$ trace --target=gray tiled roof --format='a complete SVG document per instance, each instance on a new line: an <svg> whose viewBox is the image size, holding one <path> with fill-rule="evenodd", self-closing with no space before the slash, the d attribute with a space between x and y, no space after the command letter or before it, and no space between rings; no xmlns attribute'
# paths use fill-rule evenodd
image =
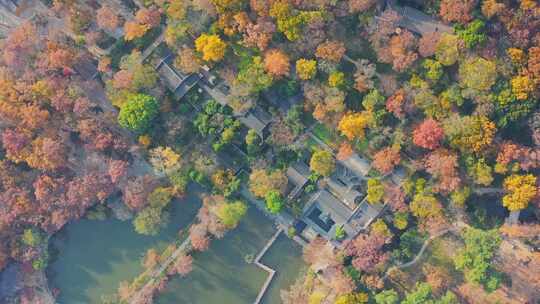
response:
<svg viewBox="0 0 540 304"><path fill-rule="evenodd" d="M348 158L340 161L343 165L355 173L358 177L363 177L367 176L371 166L368 160L365 159L361 157L357 154L356 153L354 154Z"/></svg>

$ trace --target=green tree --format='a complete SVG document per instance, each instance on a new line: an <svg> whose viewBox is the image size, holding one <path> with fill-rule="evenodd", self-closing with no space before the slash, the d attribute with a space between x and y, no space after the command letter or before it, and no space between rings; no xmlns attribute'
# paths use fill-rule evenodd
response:
<svg viewBox="0 0 540 304"><path fill-rule="evenodd" d="M496 251L499 247L501 240L497 230L484 231L479 229L471 228L467 228L462 235L465 245L454 258L454 262L456 269L463 271L465 275L465 279L469 282L475 283L483 285L486 290L492 291L499 287L500 279L499 275L492 266L492 260Z"/></svg>
<svg viewBox="0 0 540 304"><path fill-rule="evenodd" d="M217 215L220 220L228 229L232 229L236 227L247 211L247 206L244 202L240 201L234 201L236 202L222 204L217 211Z"/></svg>
<svg viewBox="0 0 540 304"><path fill-rule="evenodd" d="M399 300L399 296L398 296L397 292L392 289L388 290L385 290L375 295L375 300L376 304L398 304Z"/></svg>
<svg viewBox="0 0 540 304"><path fill-rule="evenodd" d="M148 207L137 214L133 221L134 227L136 232L140 234L147 235L157 235L162 227L166 226L168 219L168 212L162 212L161 208Z"/></svg>
<svg viewBox="0 0 540 304"><path fill-rule="evenodd" d="M262 141L260 137L254 129L250 129L246 135L245 140L247 148L248 155L253 156L260 152L262 148Z"/></svg>
<svg viewBox="0 0 540 304"><path fill-rule="evenodd" d="M315 152L314 152L311 158L310 163L310 167L312 171L320 175L325 176L330 176L335 168L335 160L331 152L324 150L320 150Z"/></svg>
<svg viewBox="0 0 540 304"><path fill-rule="evenodd" d="M248 58L244 58L241 62L239 66L239 71L237 76L237 80L242 84L246 85L251 93L257 93L261 91L270 87L273 81L273 77L265 71L264 66L263 59L259 56Z"/></svg>
<svg viewBox="0 0 540 304"><path fill-rule="evenodd" d="M425 71L425 77L434 83L435 83L440 79L443 74L443 67L441 63L435 60L429 59L425 59L422 64Z"/></svg>
<svg viewBox="0 0 540 304"><path fill-rule="evenodd" d="M150 127L152 122L159 113L159 107L157 102L154 97L144 94L135 94L130 97L126 104L122 107L118 116L118 121L121 126L135 132L140 133L147 131Z"/></svg>
<svg viewBox="0 0 540 304"><path fill-rule="evenodd" d="M483 44L487 39L487 35L483 32L485 27L485 22L479 19L476 19L465 26L459 25L456 28L456 32L459 38L464 41L467 48L471 49L478 45Z"/></svg>
<svg viewBox="0 0 540 304"><path fill-rule="evenodd" d="M431 302L432 292L430 285L426 283L417 283L416 288L413 292L407 294L405 298L401 303L402 304L424 304L429 303Z"/></svg>
<svg viewBox="0 0 540 304"><path fill-rule="evenodd" d="M267 209L272 213L275 214L279 213L283 207L285 203L283 198L281 194L277 190L273 190L268 192L265 196L265 200Z"/></svg>

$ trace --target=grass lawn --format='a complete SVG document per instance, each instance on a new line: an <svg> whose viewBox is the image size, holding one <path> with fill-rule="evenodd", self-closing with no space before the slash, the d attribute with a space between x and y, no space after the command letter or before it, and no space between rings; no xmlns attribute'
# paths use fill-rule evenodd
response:
<svg viewBox="0 0 540 304"><path fill-rule="evenodd" d="M329 146L334 149L338 148L340 143L340 139L336 133L329 129L324 125L320 123L318 123L313 127L312 131L314 135L322 141Z"/></svg>

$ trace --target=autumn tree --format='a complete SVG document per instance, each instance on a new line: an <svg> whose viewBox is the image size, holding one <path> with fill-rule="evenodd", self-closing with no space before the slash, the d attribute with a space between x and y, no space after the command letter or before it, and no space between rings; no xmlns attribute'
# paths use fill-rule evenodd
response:
<svg viewBox="0 0 540 304"><path fill-rule="evenodd" d="M189 74L198 72L201 66L200 60L193 49L185 46L184 46L178 50L178 54L174 61L174 65L184 73Z"/></svg>
<svg viewBox="0 0 540 304"><path fill-rule="evenodd" d="M331 126L337 125L345 108L345 93L337 88L333 88L314 82L305 82L304 87L305 107L306 111L312 111L314 118L321 122Z"/></svg>
<svg viewBox="0 0 540 304"><path fill-rule="evenodd" d="M314 55L319 58L333 62L339 62L344 55L346 51L345 47L343 43L338 41L326 41L318 46Z"/></svg>
<svg viewBox="0 0 540 304"><path fill-rule="evenodd" d="M136 21L127 21L124 25L124 31L125 33L124 38L126 41L130 41L144 36L149 29L147 25L137 23Z"/></svg>
<svg viewBox="0 0 540 304"><path fill-rule="evenodd" d="M352 264L357 270L370 273L374 272L385 264L389 257L389 255L383 251L383 247L386 242L384 237L374 234L365 234L360 234L348 244L346 248L347 254L353 257Z"/></svg>
<svg viewBox="0 0 540 304"><path fill-rule="evenodd" d="M96 22L97 24L100 28L108 30L113 31L120 25L120 21L118 16L113 10L110 6L104 5L103 4L96 12Z"/></svg>
<svg viewBox="0 0 540 304"><path fill-rule="evenodd" d="M288 56L278 49L273 49L268 51L265 55L264 62L265 70L271 75L277 77L287 76L289 74L289 70L290 66Z"/></svg>
<svg viewBox="0 0 540 304"><path fill-rule="evenodd" d="M460 180L458 172L458 159L456 155L445 149L440 149L433 152L426 157L425 162L426 171L432 175L438 182L436 185L435 190L439 192L446 193L456 190L460 183Z"/></svg>
<svg viewBox="0 0 540 304"><path fill-rule="evenodd" d="M273 190L277 190L281 193L284 193L287 183L287 178L283 172L278 170L273 171L269 172L264 169L254 169L250 175L249 180L249 188L252 193L256 196L261 198L265 197L267 193Z"/></svg>
<svg viewBox="0 0 540 304"><path fill-rule="evenodd" d="M160 209L152 207L147 207L137 214L133 221L133 224L136 232L145 235L155 235L159 233L160 229L166 225L168 221L168 214Z"/></svg>
<svg viewBox="0 0 540 304"><path fill-rule="evenodd" d="M349 12L354 13L363 12L369 9L378 2L375 0L348 0L348 2Z"/></svg>
<svg viewBox="0 0 540 304"><path fill-rule="evenodd" d="M407 30L403 30L397 35L391 36L389 44L389 51L392 58L391 62L395 71L400 72L404 71L414 63L418 57L416 50L417 41L413 34Z"/></svg>
<svg viewBox="0 0 540 304"><path fill-rule="evenodd" d="M385 106L387 111L391 113L397 118L401 119L405 117L406 103L406 95L405 90L401 89L397 91L391 96L386 100L386 104Z"/></svg>
<svg viewBox="0 0 540 304"><path fill-rule="evenodd" d="M374 154L372 164L374 168L384 175L391 173L395 167L400 163L401 159L399 149L392 147L387 147L379 151Z"/></svg>
<svg viewBox="0 0 540 304"><path fill-rule="evenodd" d="M228 229L232 229L236 227L247 212L247 206L244 202L240 201L231 202L225 203L218 205L215 212L221 223Z"/></svg>
<svg viewBox="0 0 540 304"><path fill-rule="evenodd" d="M436 121L434 119L428 118L415 128L413 132L413 142L414 144L423 148L432 150L436 149L441 145L441 141L444 137L444 131L441 125Z"/></svg>
<svg viewBox="0 0 540 304"><path fill-rule="evenodd" d="M149 129L154 118L157 116L159 111L157 102L154 97L143 94L136 94L138 95L133 95L121 109L118 116L118 121L121 126L137 133L143 133Z"/></svg>
<svg viewBox="0 0 540 304"><path fill-rule="evenodd" d="M514 174L513 175L506 177L503 184L504 188L507 193L503 198L503 205L511 211L516 211L521 210L526 208L531 200L537 195L536 178L533 174L522 175Z"/></svg>
<svg viewBox="0 0 540 304"><path fill-rule="evenodd" d="M367 184L367 194L366 198L369 203L374 204L379 203L382 201L384 194L385 188L384 186L380 180L373 178L369 178Z"/></svg>
<svg viewBox="0 0 540 304"><path fill-rule="evenodd" d="M442 35L438 32L431 32L423 34L418 43L418 50L419 54L423 57L428 57L434 55L436 51L439 40L441 36Z"/></svg>
<svg viewBox="0 0 540 304"><path fill-rule="evenodd" d="M463 88L468 89L475 91L484 92L488 91L495 83L497 77L497 73L496 64L493 62L480 57L469 59L460 64L459 73L460 83Z"/></svg>
<svg viewBox="0 0 540 304"><path fill-rule="evenodd" d="M256 23L248 23L243 37L243 41L246 46L252 47L256 47L263 52L268 46L271 41L273 33L277 30L273 22L267 18L258 18Z"/></svg>
<svg viewBox="0 0 540 304"><path fill-rule="evenodd" d="M149 153L149 159L150 163L158 175L169 175L175 171L179 170L180 166L181 156L169 147L158 147L153 149Z"/></svg>
<svg viewBox="0 0 540 304"><path fill-rule="evenodd" d="M449 287L452 282L452 277L447 269L427 263L422 267L422 271L426 278L426 282L429 284L434 294L439 295Z"/></svg>
<svg viewBox="0 0 540 304"><path fill-rule="evenodd" d="M226 49L227 45L218 35L214 34L201 34L195 41L195 46L197 51L202 53L202 58L206 61L213 61L217 62L222 60L225 54Z"/></svg>
<svg viewBox="0 0 540 304"><path fill-rule="evenodd" d="M318 174L326 177L331 175L335 168L335 160L331 152L324 150L319 150L314 152L310 160L310 167L312 171Z"/></svg>
<svg viewBox="0 0 540 304"><path fill-rule="evenodd" d="M303 59L298 59L296 62L296 73L299 78L303 80L308 80L312 78L316 75L317 69L317 64L316 60L311 60L305 59L301 58Z"/></svg>
<svg viewBox="0 0 540 304"><path fill-rule="evenodd" d="M466 23L472 20L472 11L477 1L471 0L442 0L440 5L440 9L439 13L443 20L447 22L453 22Z"/></svg>
<svg viewBox="0 0 540 304"><path fill-rule="evenodd" d="M505 9L506 7L504 3L501 3L496 0L483 0L481 8L482 14L488 18L491 18L502 13Z"/></svg>
<svg viewBox="0 0 540 304"><path fill-rule="evenodd" d="M327 268L334 267L340 265L340 262L337 256L329 242L321 237L317 237L308 244L303 250L303 257L304 261L308 264L315 270L323 270Z"/></svg>
<svg viewBox="0 0 540 304"><path fill-rule="evenodd" d="M443 211L441 203L432 195L426 194L416 194L411 203L410 208L413 215L423 220L431 218L441 217Z"/></svg>
<svg viewBox="0 0 540 304"><path fill-rule="evenodd" d="M455 35L444 33L442 33L437 43L435 51L436 59L442 64L446 66L450 66L456 63L459 57L459 46L458 48L459 38Z"/></svg>
<svg viewBox="0 0 540 304"><path fill-rule="evenodd" d="M476 116L451 116L444 124L445 134L451 145L453 147L463 152L469 152L480 153L486 149L492 142L496 131L496 127L494 123L490 121L487 117L475 115Z"/></svg>
<svg viewBox="0 0 540 304"><path fill-rule="evenodd" d="M345 142L341 144L336 155L336 159L342 161L347 159L353 155L355 153L354 152L353 148L349 142Z"/></svg>
<svg viewBox="0 0 540 304"><path fill-rule="evenodd" d="M358 113L352 113L344 115L340 121L338 126L338 130L346 137L350 140L359 139L363 139L365 135L365 129L368 127L372 120L372 116L370 112L365 111Z"/></svg>
<svg viewBox="0 0 540 304"><path fill-rule="evenodd" d="M193 269L193 259L191 255L184 254L180 254L182 255L178 256L172 265L171 268L168 273L169 274L173 273L178 274L181 276L185 276L190 273Z"/></svg>

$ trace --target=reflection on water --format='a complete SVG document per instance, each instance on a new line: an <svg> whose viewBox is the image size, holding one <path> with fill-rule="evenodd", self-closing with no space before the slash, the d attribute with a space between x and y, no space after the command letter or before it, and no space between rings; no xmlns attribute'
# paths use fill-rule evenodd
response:
<svg viewBox="0 0 540 304"><path fill-rule="evenodd" d="M148 248L157 247L163 248L177 237L178 230L187 226L193 219L200 205L199 196L197 192L188 196L180 202L175 202L171 212L171 223L156 237L143 236L135 233L130 221L124 222L112 219L101 221L82 220L69 225L54 237L53 244L60 252L58 258L50 265L49 272L52 285L61 289L58 304L100 303L101 295L114 293L122 280L131 280L142 271L141 259ZM160 304L197 304L218 303L251 304L255 298L268 273L245 261L246 255L255 255L264 245L274 232L271 222L254 208L249 208L247 216L235 230L229 233L221 240L214 240L208 252L196 253L194 257L194 270L185 278L175 277L170 281L167 289L158 298L156 302ZM279 303L279 289L284 288L294 280L302 264L300 248L285 236L281 236L263 258L263 262L279 271L264 300L265 304Z"/></svg>

